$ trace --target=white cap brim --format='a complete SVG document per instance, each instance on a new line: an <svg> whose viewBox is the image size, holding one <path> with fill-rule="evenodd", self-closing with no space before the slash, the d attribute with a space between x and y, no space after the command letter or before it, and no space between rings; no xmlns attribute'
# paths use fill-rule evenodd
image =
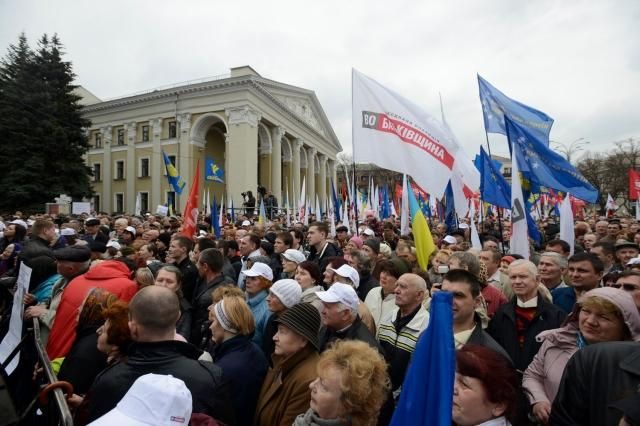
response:
<svg viewBox="0 0 640 426"><path fill-rule="evenodd" d="M138 426L150 426L151 423L142 422L138 420L132 418L119 411L118 406L88 425L89 426L111 426L115 425Z"/></svg>

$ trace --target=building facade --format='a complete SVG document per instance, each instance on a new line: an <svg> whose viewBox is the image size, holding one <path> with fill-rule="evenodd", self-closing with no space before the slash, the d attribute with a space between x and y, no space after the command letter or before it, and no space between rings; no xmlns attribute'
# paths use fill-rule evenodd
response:
<svg viewBox="0 0 640 426"><path fill-rule="evenodd" d="M85 97L84 115L92 124L88 132L91 147L86 156L87 165L93 170L94 210L112 213L133 212L139 195L142 211L155 211L157 206L172 202L178 212L185 206L198 161L202 175L201 195L208 191L219 200L224 196L225 204L240 207L244 201L241 193L251 190L256 196L258 185L273 193L281 206L288 195L291 206L299 196L302 182L306 181L306 199L319 198L321 203L326 199L332 178L336 179L336 156L342 148L314 92L264 78L249 66L231 68L231 74L204 81L186 84L106 101ZM163 152L167 155L187 185L179 197L174 194L166 176ZM204 168L207 157L224 170L223 183L204 180Z"/></svg>

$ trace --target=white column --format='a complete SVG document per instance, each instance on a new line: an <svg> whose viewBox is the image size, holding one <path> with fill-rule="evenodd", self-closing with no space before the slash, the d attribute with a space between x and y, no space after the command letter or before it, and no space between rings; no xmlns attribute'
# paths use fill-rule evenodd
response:
<svg viewBox="0 0 640 426"><path fill-rule="evenodd" d="M149 209L153 212L155 212L156 206L165 203L165 196L162 192L161 187L161 182L165 177L163 171L165 168L160 138L162 126L162 118L156 118L149 121L149 125L152 132L151 140L152 142L152 150L153 154L151 160L151 197Z"/></svg>
<svg viewBox="0 0 640 426"><path fill-rule="evenodd" d="M307 190L308 198L311 204L311 205L315 206L315 197L316 193L315 180L315 157L317 153L317 149L313 147L309 147L307 150Z"/></svg>
<svg viewBox="0 0 640 426"><path fill-rule="evenodd" d="M195 162L193 158L191 158L191 147L189 139L189 134L191 126L191 113L183 113L178 115L177 120L179 127L179 132L177 136L178 140L179 164L178 169L182 178L186 184L185 188L179 198L180 202L175 209L181 212L186 204L190 191L195 170ZM204 164L201 164L201 171L203 170Z"/></svg>
<svg viewBox="0 0 640 426"><path fill-rule="evenodd" d="M104 151L102 168L103 178L103 190L101 202L101 210L111 214L112 211L112 202L113 198L112 189L112 170L113 170L111 154L112 136L112 126L109 125L100 129L102 137Z"/></svg>
<svg viewBox="0 0 640 426"><path fill-rule="evenodd" d="M319 197L321 205L323 206L326 204L327 190L327 176L326 172L327 164L327 156L324 154L319 154L319 161L320 165L319 176L320 181L319 184Z"/></svg>
<svg viewBox="0 0 640 426"><path fill-rule="evenodd" d="M300 198L301 183L300 174L300 151L302 147L303 143L301 139L294 139L292 146L292 162L293 184L294 194L291 195L292 199L292 205L297 207L297 203Z"/></svg>
<svg viewBox="0 0 640 426"><path fill-rule="evenodd" d="M124 124L125 135L127 144L126 179L126 211L130 214L134 214L136 197L136 184L138 176L138 170L135 152L135 144L137 129L137 123L134 122Z"/></svg>
<svg viewBox="0 0 640 426"><path fill-rule="evenodd" d="M259 113L248 105L226 109L225 111L229 122L227 151L226 152L228 160L226 169L227 177L226 181L228 194L233 200L236 209L241 207L243 201L241 193L250 190L256 195L258 179L258 124L261 117Z"/></svg>
<svg viewBox="0 0 640 426"><path fill-rule="evenodd" d="M282 202L282 157L282 142L281 140L284 134L284 128L277 126L271 130L272 149L271 156L271 192L277 199L280 206Z"/></svg>

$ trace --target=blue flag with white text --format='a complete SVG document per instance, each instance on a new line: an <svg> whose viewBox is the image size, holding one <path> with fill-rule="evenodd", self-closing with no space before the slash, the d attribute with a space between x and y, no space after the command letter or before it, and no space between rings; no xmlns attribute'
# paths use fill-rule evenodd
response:
<svg viewBox="0 0 640 426"><path fill-rule="evenodd" d="M210 181L221 183L224 183L224 172L222 168L218 166L212 158L206 158L205 163L205 180Z"/></svg>
<svg viewBox="0 0 640 426"><path fill-rule="evenodd" d="M512 153L512 158L518 152L520 171L526 179L530 181L532 185L542 186L565 192L569 192L575 197L594 204L598 198L598 192L580 172L563 157L549 148L536 135L517 123L505 117L507 135Z"/></svg>
<svg viewBox="0 0 640 426"><path fill-rule="evenodd" d="M451 426L452 419L453 392L455 373L455 349L453 335L452 293L442 291L434 293L430 309L430 320L427 328L419 338L405 377L398 404L393 415L391 426Z"/></svg>
<svg viewBox="0 0 640 426"><path fill-rule="evenodd" d="M554 121L553 119L543 112L535 109L512 99L508 97L494 87L487 81L478 74L479 93L483 111L485 129L487 133L496 133L506 135L506 126L504 117L507 117L513 121L518 123L528 129L547 145L549 144L549 134Z"/></svg>
<svg viewBox="0 0 640 426"><path fill-rule="evenodd" d="M491 159L481 146L480 148L480 167L479 169L481 177L480 192L481 199L485 202L501 207L511 209L511 190L510 186L500 172Z"/></svg>

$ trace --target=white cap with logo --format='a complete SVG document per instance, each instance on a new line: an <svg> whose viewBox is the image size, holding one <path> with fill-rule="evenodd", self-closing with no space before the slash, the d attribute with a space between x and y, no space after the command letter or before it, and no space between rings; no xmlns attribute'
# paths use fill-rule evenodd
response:
<svg viewBox="0 0 640 426"><path fill-rule="evenodd" d="M192 414L192 397L191 393L182 380L175 378L170 375L146 374L136 380L116 407L90 424L92 426L110 426L114 425L141 426L151 425L156 426L169 426L188 425Z"/></svg>

